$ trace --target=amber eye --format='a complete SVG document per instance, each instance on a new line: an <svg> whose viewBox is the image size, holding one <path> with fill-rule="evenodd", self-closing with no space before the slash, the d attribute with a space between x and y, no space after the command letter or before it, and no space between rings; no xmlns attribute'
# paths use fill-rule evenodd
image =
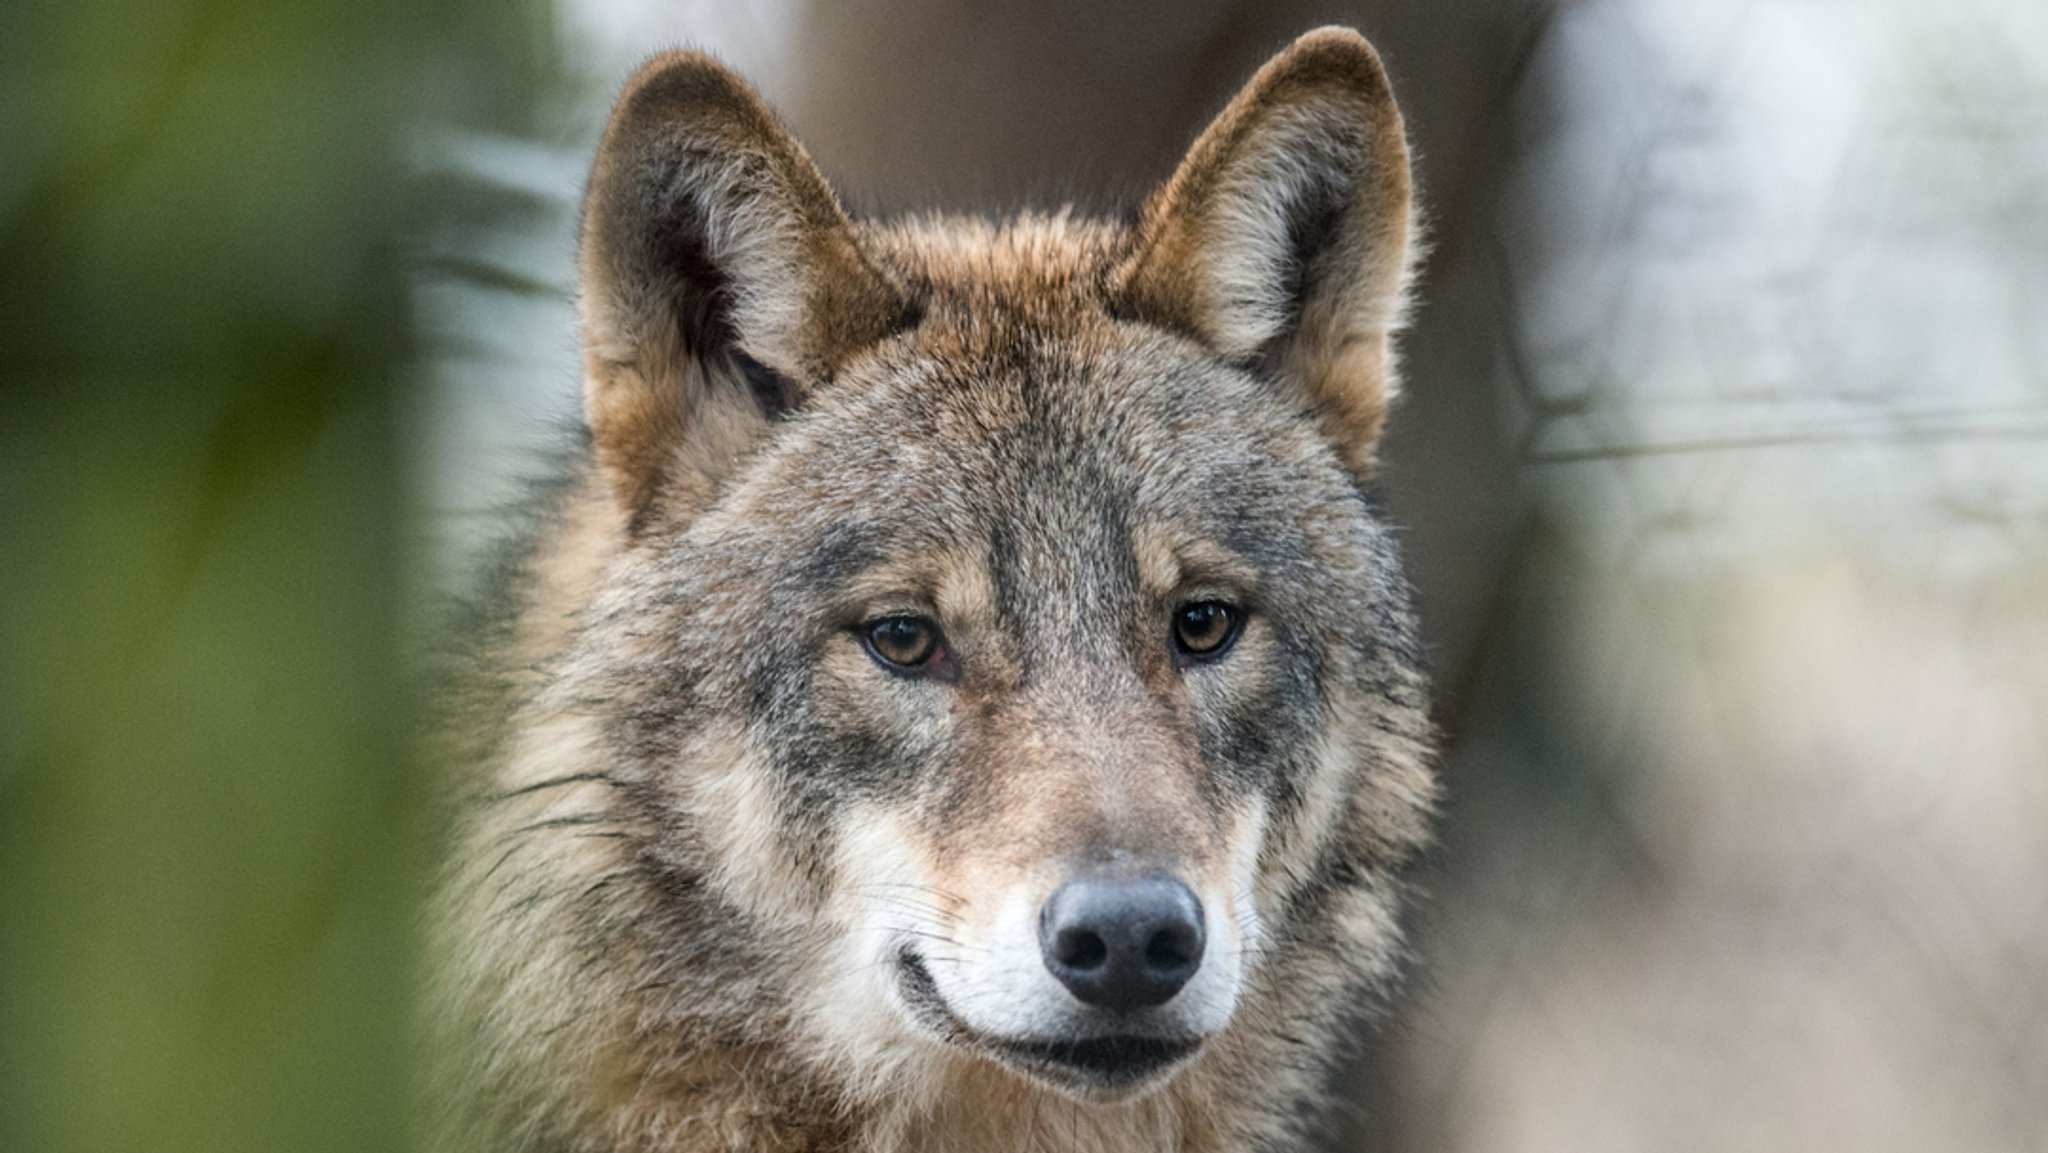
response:
<svg viewBox="0 0 2048 1153"><path fill-rule="evenodd" d="M1185 605L1176 611L1173 620L1173 639L1176 652L1185 660L1192 662L1214 659L1228 650L1242 623L1243 614L1231 605L1216 601L1205 601Z"/></svg>
<svg viewBox="0 0 2048 1153"><path fill-rule="evenodd" d="M909 672L922 670L940 654L941 638L938 628L933 622L919 617L901 615L882 618L868 623L862 630L867 649L876 660L892 670Z"/></svg>

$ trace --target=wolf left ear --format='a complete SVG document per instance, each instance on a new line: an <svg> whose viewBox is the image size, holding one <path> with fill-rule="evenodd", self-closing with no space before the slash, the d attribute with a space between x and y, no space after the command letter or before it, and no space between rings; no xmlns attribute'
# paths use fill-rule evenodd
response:
<svg viewBox="0 0 2048 1153"><path fill-rule="evenodd" d="M1368 473L1395 383L1390 338L1400 322L1412 251L1410 165L1403 125L1379 58L1364 38L1350 29L1331 27L1307 33L1265 65L1202 134L1169 181L1142 209L1132 254L1117 271L1113 291L1125 312L1185 332L1223 357L1251 364L1317 417L1347 464L1360 475Z"/></svg>
<svg viewBox="0 0 2048 1153"><path fill-rule="evenodd" d="M854 351L877 342L912 319L906 297L860 251L849 219L811 160L746 84L714 59L695 52L670 52L651 59L628 80L604 131L586 191L579 250L586 417L599 463L627 512L638 519L658 491L690 501L710 490L785 409L798 405Z"/></svg>

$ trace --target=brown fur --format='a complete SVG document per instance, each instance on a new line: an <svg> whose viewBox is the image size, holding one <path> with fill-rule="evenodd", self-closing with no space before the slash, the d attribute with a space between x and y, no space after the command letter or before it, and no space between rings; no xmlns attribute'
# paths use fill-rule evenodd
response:
<svg viewBox="0 0 2048 1153"><path fill-rule="evenodd" d="M1392 542L1363 492L1394 380L1391 343L1412 252L1406 144L1383 72L1357 34L1328 28L1305 36L1254 76L1131 227L1068 216L856 224L755 96L714 61L685 53L656 57L625 86L592 168L580 257L590 459L573 470L514 575L448 731L468 789L434 920L447 1146L474 1150L1229 1150L1296 1142L1346 1036L1397 970L1402 870L1426 842L1433 795L1424 680ZM1076 869L1107 860L1175 874L1202 893L1214 944L1171 1018L1200 1042L1186 1062L1128 1089L1051 1081L1007 1056L996 1020L1063 1021L1068 1010L1008 982L1046 979L1015 947L1016 920ZM941 623L955 675L917 680L885 671L858 641L860 623L907 612ZM1244 606L1244 627L1227 657L1191 668L1165 642L1174 607L1213 598ZM931 968L939 1005L920 1002L904 957Z"/></svg>

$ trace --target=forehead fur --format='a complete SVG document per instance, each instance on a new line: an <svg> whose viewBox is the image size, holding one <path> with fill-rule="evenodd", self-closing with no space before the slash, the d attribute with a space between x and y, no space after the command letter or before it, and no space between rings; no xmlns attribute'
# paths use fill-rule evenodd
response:
<svg viewBox="0 0 2048 1153"><path fill-rule="evenodd" d="M1000 220L934 216L862 226L862 245L920 304L919 322L851 361L820 394L815 409L828 420L864 420L933 435L932 446L969 455L997 446L1045 453L1061 444L1083 443L1091 456L1144 465L1194 447L1203 461L1286 468L1335 460L1310 416L1249 365L1227 360L1184 333L1126 314L1114 278L1136 240L1123 223L1061 212ZM1231 450L1257 448L1256 458Z"/></svg>
<svg viewBox="0 0 2048 1153"><path fill-rule="evenodd" d="M963 325L972 330L988 320L1049 324L1106 316L1106 282L1112 266L1132 243L1127 228L1062 212L1054 215L1030 214L998 223L972 218L931 216L862 227L863 243L881 265L890 269L924 302L925 318L943 327Z"/></svg>
<svg viewBox="0 0 2048 1153"><path fill-rule="evenodd" d="M1133 240L1122 224L1060 213L994 222L970 218L930 217L863 226L862 245L921 304L918 323L857 356L818 391L740 480L733 504L713 519L722 530L736 517L760 516L781 527L903 519L922 529L935 547L985 535L991 516L1017 532L1064 528L1104 507L1118 519L1121 550L1170 542L1146 524L1162 515L1186 519L1190 538L1272 516L1287 521L1306 509L1340 503L1359 515L1356 482L1311 415L1247 366L1231 363L1185 335L1120 313L1109 279ZM1264 522L1269 544L1291 535L1289 524Z"/></svg>
<svg viewBox="0 0 2048 1153"><path fill-rule="evenodd" d="M1230 363L1183 334L1120 313L1110 280L1133 238L1116 222L1060 214L1001 220L935 217L863 226L862 245L921 303L918 323L845 364L749 473L739 505L799 501L809 524L835 514L857 521L904 512L941 536L967 527L947 512L968 512L983 530L990 514L1022 532L1050 514L1055 530L1111 502L1124 549L1135 549L1151 518L1163 513L1206 520L1190 502L1202 498L1234 519L1291 512L1357 489L1311 417L1245 365Z"/></svg>

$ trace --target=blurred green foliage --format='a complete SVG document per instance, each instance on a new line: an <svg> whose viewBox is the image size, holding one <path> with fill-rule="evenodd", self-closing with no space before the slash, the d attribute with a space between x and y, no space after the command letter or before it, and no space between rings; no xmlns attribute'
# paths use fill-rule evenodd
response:
<svg viewBox="0 0 2048 1153"><path fill-rule="evenodd" d="M468 2L428 10L397 0L117 0L69 5L32 0L0 6L0 685L0 1150L364 1151L408 1146L410 971L426 786L411 758L405 648L407 540L405 241L427 210L405 170L405 146L422 123L501 126L518 119L534 69L536 7Z"/></svg>

